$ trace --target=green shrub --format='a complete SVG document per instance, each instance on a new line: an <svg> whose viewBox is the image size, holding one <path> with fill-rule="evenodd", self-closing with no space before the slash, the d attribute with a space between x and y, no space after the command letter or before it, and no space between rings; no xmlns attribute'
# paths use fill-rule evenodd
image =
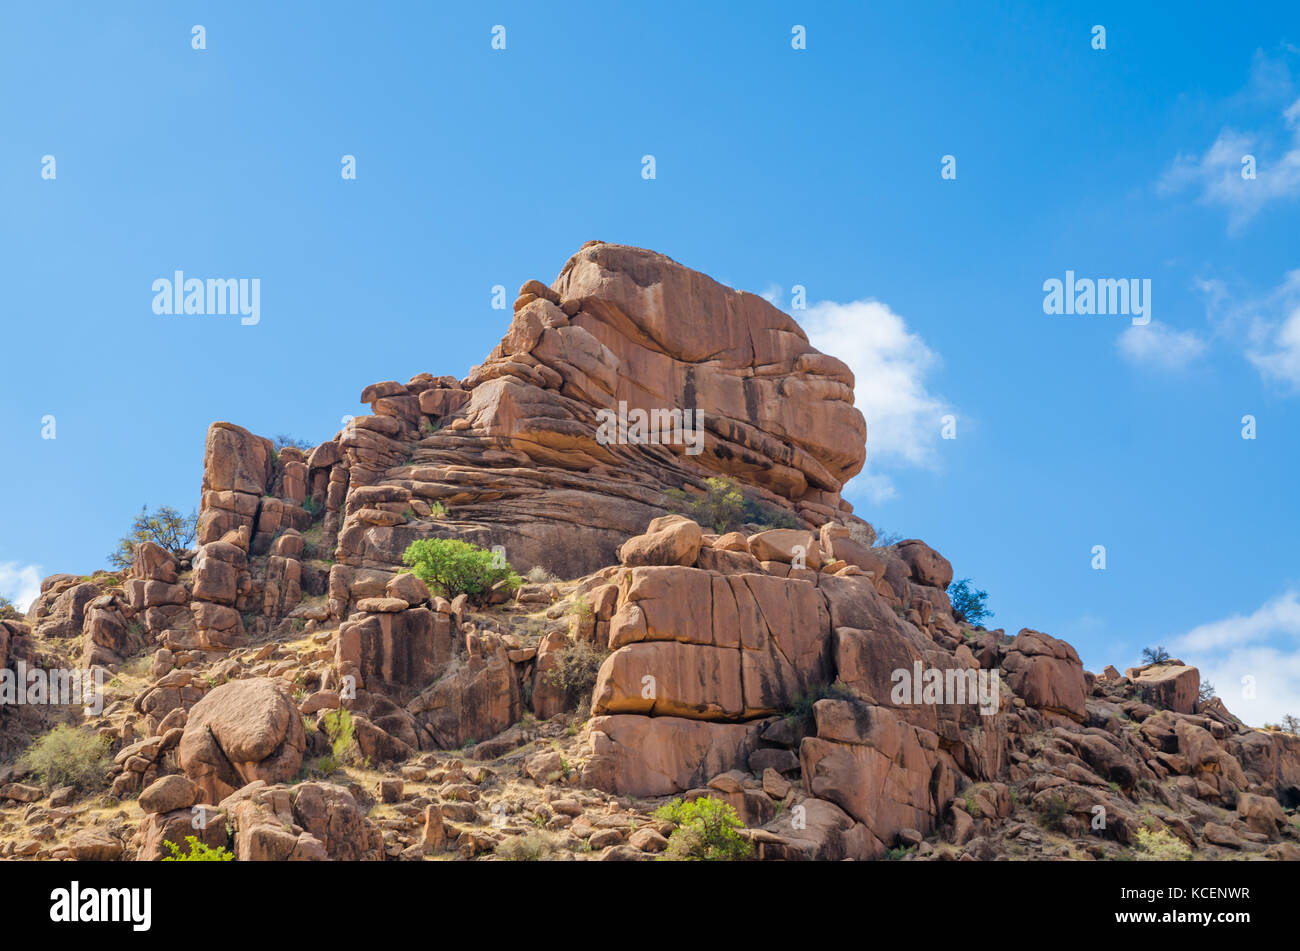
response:
<svg viewBox="0 0 1300 951"><path fill-rule="evenodd" d="M782 508L764 503L744 492L734 480L723 477L710 477L705 479L705 491L702 496L679 489L670 489L665 493L669 508L694 520L720 534L741 529L747 524L754 524L766 528L799 528L802 524L793 514Z"/></svg>
<svg viewBox="0 0 1300 951"><path fill-rule="evenodd" d="M678 489L670 489L665 493L670 507L720 534L735 530L744 523L745 501L741 491L734 481L720 477L705 478L705 494L701 496Z"/></svg>
<svg viewBox="0 0 1300 951"><path fill-rule="evenodd" d="M0 596L0 620L10 620L19 621L23 620L23 616L10 599Z"/></svg>
<svg viewBox="0 0 1300 951"><path fill-rule="evenodd" d="M308 513L313 522L324 513L324 505L308 496L303 502L301 507Z"/></svg>
<svg viewBox="0 0 1300 951"><path fill-rule="evenodd" d="M473 601L481 604L496 583L505 582L507 590L514 591L521 585L523 579L503 560L498 561L493 552L457 539L422 539L412 542L403 555L403 562L436 593L452 598L464 593Z"/></svg>
<svg viewBox="0 0 1300 951"><path fill-rule="evenodd" d="M812 716L815 703L823 699L846 700L853 700L857 697L848 686L837 680L835 683L815 685L809 691L798 694L786 716L789 720L801 720Z"/></svg>
<svg viewBox="0 0 1300 951"><path fill-rule="evenodd" d="M552 857L558 849L555 837L546 831L536 831L505 840L495 850L496 856L505 861L545 861Z"/></svg>
<svg viewBox="0 0 1300 951"><path fill-rule="evenodd" d="M600 668L608 654L597 649L587 642L569 643L557 653L558 665L546 674L548 681L564 693L566 709L578 706L584 698L589 700Z"/></svg>
<svg viewBox="0 0 1300 951"><path fill-rule="evenodd" d="M961 579L950 584L947 591L950 598L954 615L958 621L963 621L975 626L982 626L984 620L993 616L993 612L989 611L986 606L987 592L976 589L970 584L970 579Z"/></svg>
<svg viewBox="0 0 1300 951"><path fill-rule="evenodd" d="M669 837L668 847L660 858L664 860L735 861L751 858L753 850L752 842L736 830L744 827L734 808L730 804L711 797L702 797L691 802L677 798L656 810L654 817L677 825Z"/></svg>
<svg viewBox="0 0 1300 951"><path fill-rule="evenodd" d="M185 841L189 847L188 852L183 851L178 845L166 839L163 843L170 853L170 857L164 857L161 861L234 861L234 855L225 848L220 846L213 848L201 842L194 836L186 836Z"/></svg>
<svg viewBox="0 0 1300 951"><path fill-rule="evenodd" d="M135 549L138 544L147 541L155 542L178 557L185 553L194 542L197 532L198 514L194 512L187 516L168 506L163 506L151 515L146 504L133 521L129 533L119 540L118 548L107 557L112 568L120 570L129 569L133 563Z"/></svg>
<svg viewBox="0 0 1300 951"><path fill-rule="evenodd" d="M112 762L106 741L101 737L67 724L60 724L34 742L22 758L23 764L44 784L49 787L72 786L83 792L101 786Z"/></svg>
<svg viewBox="0 0 1300 951"><path fill-rule="evenodd" d="M1059 795L1052 795L1045 798L1042 804L1041 815L1042 825L1049 830L1060 832L1064 831L1065 825L1065 819L1071 811L1069 803Z"/></svg>
<svg viewBox="0 0 1300 951"><path fill-rule="evenodd" d="M345 707L326 712L323 717L323 725L330 742L332 755L329 759L334 763L336 768L338 763L346 762L351 758L355 734L355 726L350 712Z"/></svg>
<svg viewBox="0 0 1300 951"><path fill-rule="evenodd" d="M1139 861L1185 861L1191 858L1191 850L1184 842L1167 829L1154 831L1144 827L1138 829L1136 835Z"/></svg>

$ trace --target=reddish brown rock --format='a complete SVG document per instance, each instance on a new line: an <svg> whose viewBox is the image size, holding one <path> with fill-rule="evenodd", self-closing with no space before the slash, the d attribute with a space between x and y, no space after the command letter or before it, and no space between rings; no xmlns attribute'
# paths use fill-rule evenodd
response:
<svg viewBox="0 0 1300 951"><path fill-rule="evenodd" d="M1081 661L1071 645L1040 632L1022 629L1007 651L1003 666L1007 673L1007 683L1028 705L1060 713L1080 722L1086 718L1085 686Z"/></svg>
<svg viewBox="0 0 1300 951"><path fill-rule="evenodd" d="M190 710L179 750L180 766L210 802L218 802L246 784L260 779L270 782L285 781L295 776L302 762L305 740L301 716L283 682L266 679L231 681L212 690Z"/></svg>

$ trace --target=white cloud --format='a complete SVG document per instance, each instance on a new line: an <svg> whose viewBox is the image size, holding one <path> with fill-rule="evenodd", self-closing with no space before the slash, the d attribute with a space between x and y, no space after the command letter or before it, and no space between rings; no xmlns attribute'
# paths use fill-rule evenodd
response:
<svg viewBox="0 0 1300 951"><path fill-rule="evenodd" d="M1281 287L1271 295L1267 307L1278 316L1259 318L1254 322L1252 335L1253 341L1247 352L1247 357L1264 378L1300 391L1300 270L1290 271Z"/></svg>
<svg viewBox="0 0 1300 951"><path fill-rule="evenodd" d="M1202 355L1207 349L1206 342L1193 332L1175 330L1157 320L1145 325L1130 325L1117 337L1117 346L1123 357L1136 364L1153 366L1167 370L1180 370Z"/></svg>
<svg viewBox="0 0 1300 951"><path fill-rule="evenodd" d="M1246 357L1265 380L1291 390L1300 391L1300 269L1289 271L1278 287L1261 297L1253 299L1235 299L1222 281L1197 279L1196 287L1204 294L1208 319L1216 335L1229 340L1243 349Z"/></svg>
<svg viewBox="0 0 1300 951"><path fill-rule="evenodd" d="M1237 615L1198 626L1171 641L1170 650L1185 661L1199 667L1203 678L1215 684L1217 692L1231 711L1247 723L1258 726L1266 722L1276 722L1286 714L1300 715L1300 591L1288 590L1246 615Z"/></svg>
<svg viewBox="0 0 1300 951"><path fill-rule="evenodd" d="M11 600L19 610L25 613L31 603L40 594L41 569L39 565L20 566L17 562L0 563L0 595Z"/></svg>
<svg viewBox="0 0 1300 951"><path fill-rule="evenodd" d="M1225 127L1202 156L1179 154L1157 183L1160 191L1170 193L1191 189L1199 192L1199 201L1223 208L1228 212L1230 232L1237 232L1268 204L1300 195L1300 98L1286 108L1273 126L1265 130L1241 132ZM1254 156L1256 178L1243 178L1243 158L1248 155Z"/></svg>
<svg viewBox="0 0 1300 951"><path fill-rule="evenodd" d="M799 313L800 321L813 346L844 361L855 374L855 404L867 419L867 466L848 486L848 492L863 492L871 502L882 502L897 495L894 483L884 470L906 467L934 468L937 463L936 444L940 436L941 416L950 411L942 399L928 391L925 377L942 362L919 336L909 331L905 321L881 301L866 299L847 303L819 302Z"/></svg>

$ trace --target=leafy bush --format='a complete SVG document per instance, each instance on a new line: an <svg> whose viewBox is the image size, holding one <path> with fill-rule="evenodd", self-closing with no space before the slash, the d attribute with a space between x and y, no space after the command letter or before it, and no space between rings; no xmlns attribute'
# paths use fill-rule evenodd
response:
<svg viewBox="0 0 1300 951"><path fill-rule="evenodd" d="M554 836L544 831L537 831L508 839L496 847L495 853L500 859L508 861L544 861L552 857L557 850L557 842Z"/></svg>
<svg viewBox="0 0 1300 951"><path fill-rule="evenodd" d="M665 493L672 508L720 534L735 530L745 522L745 499L737 484L730 479L719 477L705 478L706 491L702 497L679 489L670 489Z"/></svg>
<svg viewBox="0 0 1300 951"><path fill-rule="evenodd" d="M809 691L798 694L786 715L788 720L801 720L812 716L815 703L822 699L845 700L852 700L857 698L850 688L838 679L835 683L815 685Z"/></svg>
<svg viewBox="0 0 1300 951"><path fill-rule="evenodd" d="M234 861L234 855L225 848L220 846L213 848L201 842L194 836L186 836L185 841L189 847L188 852L184 851L174 843L165 839L164 844L170 853L170 857L164 857L161 861Z"/></svg>
<svg viewBox="0 0 1300 951"><path fill-rule="evenodd" d="M564 693L566 709L577 706L585 698L589 699L596 682L598 672L608 653L600 651L587 642L578 642L567 645L558 652L558 666L547 672L547 680Z"/></svg>
<svg viewBox="0 0 1300 951"><path fill-rule="evenodd" d="M1140 853L1138 859L1146 861L1182 861L1189 860L1191 856L1190 848L1180 839L1167 829L1154 831L1144 827L1137 830L1137 847Z"/></svg>
<svg viewBox="0 0 1300 951"><path fill-rule="evenodd" d="M323 514L324 510L323 504L310 497L304 499L301 507L309 514L310 518L314 521Z"/></svg>
<svg viewBox="0 0 1300 951"><path fill-rule="evenodd" d="M1042 825L1047 829L1060 832L1064 831L1066 818L1071 812L1069 803L1060 795L1050 795L1042 801L1041 817Z"/></svg>
<svg viewBox="0 0 1300 951"><path fill-rule="evenodd" d="M984 620L993 616L993 612L989 611L986 606L987 592L974 588L970 583L970 579L961 579L950 584L947 591L951 601L954 615L958 621L963 621L975 626L982 626Z"/></svg>
<svg viewBox="0 0 1300 951"><path fill-rule="evenodd" d="M504 582L509 591L515 591L523 581L504 559L499 561L493 552L457 539L421 539L412 542L403 555L403 562L411 567L414 574L429 585L434 592L453 598L464 592L474 602L481 603L497 582Z"/></svg>
<svg viewBox="0 0 1300 951"><path fill-rule="evenodd" d="M12 620L19 621L23 619L23 615L18 610L11 600L0 595L0 620Z"/></svg>
<svg viewBox="0 0 1300 951"><path fill-rule="evenodd" d="M795 529L803 527L801 522L794 514L783 508L764 503L749 496L745 496L744 511L745 522L756 524L761 528L784 529Z"/></svg>
<svg viewBox="0 0 1300 951"><path fill-rule="evenodd" d="M350 759L355 736L355 728L351 714L345 707L326 712L323 717L323 725L330 742L332 755L330 758L335 764L345 762Z"/></svg>
<svg viewBox="0 0 1300 951"><path fill-rule="evenodd" d="M67 724L60 724L34 742L23 757L23 764L44 784L50 787L71 786L83 791L89 790L101 785L111 764L107 743L99 736Z"/></svg>
<svg viewBox="0 0 1300 951"><path fill-rule="evenodd" d="M799 528L802 524L797 517L785 509L764 503L744 492L734 480L723 477L710 477L705 479L705 492L703 496L680 489L671 489L665 493L671 509L689 517L720 534L741 529L749 523L768 528Z"/></svg>
<svg viewBox="0 0 1300 951"><path fill-rule="evenodd" d="M163 506L151 515L146 504L132 522L130 532L119 540L118 548L107 557L111 566L119 570L129 569L133 562L136 545L146 541L155 542L179 558L194 544L197 530L198 516L196 511L187 516L168 506Z"/></svg>
<svg viewBox="0 0 1300 951"><path fill-rule="evenodd" d="M655 818L675 823L677 827L669 837L668 846L661 860L736 861L751 858L753 850L752 842L736 830L744 827L734 808L728 803L709 797L702 797L688 803L678 797L655 811Z"/></svg>

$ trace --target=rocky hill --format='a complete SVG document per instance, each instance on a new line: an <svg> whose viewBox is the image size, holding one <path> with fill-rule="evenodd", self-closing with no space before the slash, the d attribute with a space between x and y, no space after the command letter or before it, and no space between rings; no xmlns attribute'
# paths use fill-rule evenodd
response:
<svg viewBox="0 0 1300 951"><path fill-rule="evenodd" d="M1073 647L1042 632L973 629L952 612L950 563L919 539L882 546L840 493L865 460L867 429L845 364L812 348L798 324L757 296L729 289L652 251L591 241L568 261L553 284L524 283L502 342L464 379L426 374L364 387L370 411L309 452L276 445L229 422L213 423L206 437L196 550L178 553L144 542L128 572L50 576L24 619L0 621L0 670L104 668L110 677L103 709L0 703L0 857L160 859L190 834L245 859L650 858L665 851L676 824L655 810L671 799L718 798L734 807L757 859L1238 857L1300 859L1300 737L1245 727L1218 700L1200 701L1198 671L1175 660L1127 671L1085 672ZM529 581L478 600L442 598L404 568L403 554L415 540L456 538L500 552ZM60 721L108 743L113 760L102 787L50 781L20 754ZM747 500L739 532L691 520L722 476Z"/></svg>

